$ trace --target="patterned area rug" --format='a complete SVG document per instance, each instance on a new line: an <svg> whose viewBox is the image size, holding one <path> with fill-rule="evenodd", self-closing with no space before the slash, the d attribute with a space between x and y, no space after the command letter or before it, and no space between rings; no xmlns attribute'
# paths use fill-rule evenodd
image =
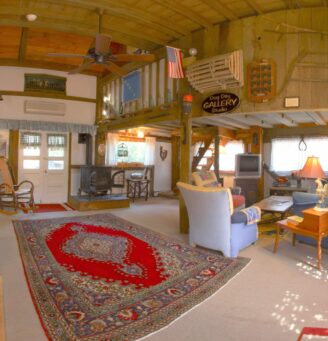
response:
<svg viewBox="0 0 328 341"><path fill-rule="evenodd" d="M163 327L214 293L224 285L248 263L249 259L239 258L235 259L221 257L218 253L190 247L167 237L108 214L100 214L88 216L37 220L15 220L14 225L26 276L32 297L43 326L50 340L117 341L135 340Z"/></svg>

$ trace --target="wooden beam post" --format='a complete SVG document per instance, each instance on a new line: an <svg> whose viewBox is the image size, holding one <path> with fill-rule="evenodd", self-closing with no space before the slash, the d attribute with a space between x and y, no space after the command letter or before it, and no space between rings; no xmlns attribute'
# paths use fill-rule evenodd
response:
<svg viewBox="0 0 328 341"><path fill-rule="evenodd" d="M13 172L14 178L15 176L16 181L18 181L18 163L19 143L19 130L10 130L9 133L9 145L8 160Z"/></svg>
<svg viewBox="0 0 328 341"><path fill-rule="evenodd" d="M220 173L219 175L219 160L220 152L219 154L220 136L218 135L217 134L214 138L214 171L219 182Z"/></svg>
<svg viewBox="0 0 328 341"><path fill-rule="evenodd" d="M180 177L180 166L179 168L180 162L180 145L179 147L180 140L179 136L173 135L172 138L172 181L171 188L175 193L177 189L176 183L179 181Z"/></svg>
<svg viewBox="0 0 328 341"><path fill-rule="evenodd" d="M96 105L95 122L96 125L100 122L102 118L103 102L103 96L104 98L103 89L103 80L101 76L98 76L97 79L96 101ZM106 133L97 131L97 134L95 140L95 164L98 165L104 165L105 163L105 154L101 152L103 151L103 146L99 147L101 145L105 143L106 137Z"/></svg>
<svg viewBox="0 0 328 341"><path fill-rule="evenodd" d="M181 112L181 122L180 135L181 139L180 146L180 154L181 158L180 163L180 181L187 183L191 182L190 181L191 173L191 155L192 137L191 106L191 102L183 101L183 106ZM180 207L180 233L188 233L189 228L189 224L188 213L184 202L182 197L180 195L179 209Z"/></svg>

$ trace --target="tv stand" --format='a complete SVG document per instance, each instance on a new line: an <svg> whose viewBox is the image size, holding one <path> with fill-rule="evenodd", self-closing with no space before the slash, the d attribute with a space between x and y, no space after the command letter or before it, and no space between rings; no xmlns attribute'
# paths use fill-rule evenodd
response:
<svg viewBox="0 0 328 341"><path fill-rule="evenodd" d="M257 202L258 202L258 184L259 178L244 178L240 177L242 178L235 178L235 186L237 186L241 187L241 194L245 196L245 201L246 207L250 206Z"/></svg>

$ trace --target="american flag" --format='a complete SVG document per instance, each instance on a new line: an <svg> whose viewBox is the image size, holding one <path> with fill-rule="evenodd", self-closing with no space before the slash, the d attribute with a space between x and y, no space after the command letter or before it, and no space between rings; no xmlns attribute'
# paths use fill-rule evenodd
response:
<svg viewBox="0 0 328 341"><path fill-rule="evenodd" d="M166 45L168 64L168 76L171 78L184 78L185 76L182 64L182 54L181 50L173 47L167 46Z"/></svg>

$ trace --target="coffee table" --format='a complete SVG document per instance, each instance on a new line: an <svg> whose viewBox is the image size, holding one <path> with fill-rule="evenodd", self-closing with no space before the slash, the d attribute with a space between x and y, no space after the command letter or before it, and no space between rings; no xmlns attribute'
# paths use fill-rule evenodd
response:
<svg viewBox="0 0 328 341"><path fill-rule="evenodd" d="M272 213L276 213L280 214L280 219L283 219L286 213L293 205L293 200L291 196L271 196L266 198L255 204L254 205L260 207L262 212Z"/></svg>

